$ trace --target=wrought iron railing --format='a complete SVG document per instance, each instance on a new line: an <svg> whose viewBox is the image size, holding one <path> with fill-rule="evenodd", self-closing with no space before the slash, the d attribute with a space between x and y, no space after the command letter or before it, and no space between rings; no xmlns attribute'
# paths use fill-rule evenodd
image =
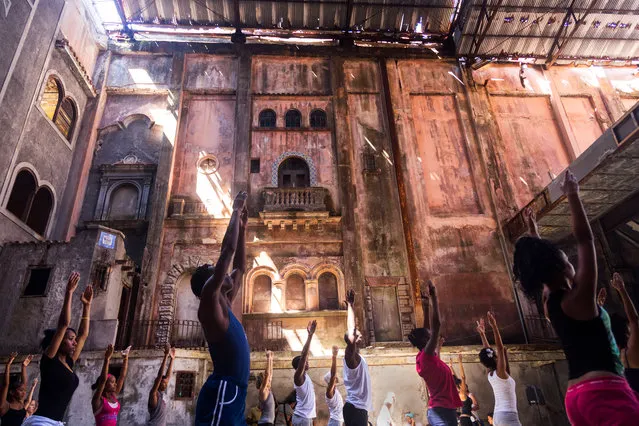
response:
<svg viewBox="0 0 639 426"><path fill-rule="evenodd" d="M252 351L262 351L266 350L279 351L286 350L288 346L282 330L282 321L266 321L263 319L247 319L245 318L243 322L249 344Z"/></svg>
<svg viewBox="0 0 639 426"><path fill-rule="evenodd" d="M199 321L187 320L166 321L162 320L140 320L122 324L118 333L116 348L122 349L130 345L137 349L150 349L162 347L168 342L173 346L178 348L193 349L205 349L207 346L201 325Z"/></svg>
<svg viewBox="0 0 639 426"><path fill-rule="evenodd" d="M287 211L323 211L327 210L327 205L326 200L328 196L328 189L320 187L307 187L305 188L267 188L263 191L263 195L265 202L264 211L268 212Z"/></svg>

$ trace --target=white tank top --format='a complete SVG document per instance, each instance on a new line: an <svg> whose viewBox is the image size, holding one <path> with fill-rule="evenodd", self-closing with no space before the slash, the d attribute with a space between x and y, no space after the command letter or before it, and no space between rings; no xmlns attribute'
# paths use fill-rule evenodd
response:
<svg viewBox="0 0 639 426"><path fill-rule="evenodd" d="M305 373L305 378L304 382L301 386L293 385L296 392L296 406L294 412L294 414L300 417L308 419L312 419L316 417L316 412L315 393L313 384L309 375Z"/></svg>
<svg viewBox="0 0 639 426"><path fill-rule="evenodd" d="M507 379L503 379L499 378L496 371L488 373L488 379L493 389L495 400L494 412L517 412L516 384L513 378L509 374Z"/></svg>
<svg viewBox="0 0 639 426"><path fill-rule="evenodd" d="M344 422L343 413L343 408L344 404L343 399L339 391L335 388L333 398L329 399L329 398L325 396L326 402L329 409L329 418L339 422Z"/></svg>
<svg viewBox="0 0 639 426"><path fill-rule="evenodd" d="M344 384L347 392L346 403L350 403L357 408L372 412L372 396L371 381L367 363L363 357L361 357L361 361L357 368L353 369L348 368L345 358L343 361Z"/></svg>

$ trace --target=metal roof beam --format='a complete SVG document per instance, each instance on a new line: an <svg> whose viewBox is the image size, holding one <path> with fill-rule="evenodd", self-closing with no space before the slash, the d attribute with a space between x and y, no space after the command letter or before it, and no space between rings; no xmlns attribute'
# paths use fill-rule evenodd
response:
<svg viewBox="0 0 639 426"><path fill-rule="evenodd" d="M562 10L556 7L540 6L528 6L524 5L520 6L504 5L498 7L489 5L487 8L491 11L499 9L500 12L520 12L543 13L557 12L558 13L562 12ZM636 15L638 11L631 9L620 9L590 8L577 8L573 8L574 14L584 13L589 10L592 13L616 15ZM478 4L473 4L471 7L475 9L481 8L483 6ZM241 0L244 1L253 1L251 0Z"/></svg>
<svg viewBox="0 0 639 426"><path fill-rule="evenodd" d="M488 7L487 0L484 0L482 4L482 10L479 14L483 13L483 15L480 15L476 29L471 46L472 51L471 56L474 56L478 54L481 46L499 10L499 8L503 0L498 0L494 6L494 10L489 12ZM479 24L482 24L484 15L486 18L486 21L483 27ZM478 35L478 31L481 26L481 34Z"/></svg>
<svg viewBox="0 0 639 426"><path fill-rule="evenodd" d="M592 0L588 8L579 18L574 14L573 7L576 0L572 0L570 5L567 10L563 21L561 27L557 33L546 59L545 67L548 68L554 64L561 54L568 41L576 33L583 21L597 2L599 0ZM574 25L568 34L568 24L571 17L574 19ZM567 34L562 40L562 33Z"/></svg>
<svg viewBox="0 0 639 426"><path fill-rule="evenodd" d="M344 30L347 30L351 28L350 22L352 18L352 17L354 2L353 0L348 0L346 4L347 5L346 9L344 26Z"/></svg>

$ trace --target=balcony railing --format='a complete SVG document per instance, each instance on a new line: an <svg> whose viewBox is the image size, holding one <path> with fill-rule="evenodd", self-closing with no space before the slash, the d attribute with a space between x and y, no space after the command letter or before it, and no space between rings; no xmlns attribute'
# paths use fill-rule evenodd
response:
<svg viewBox="0 0 639 426"><path fill-rule="evenodd" d="M252 351L262 351L266 350L277 351L287 350L287 343L282 331L282 321L264 321L264 319L249 319L245 318L243 321L249 344Z"/></svg>
<svg viewBox="0 0 639 426"><path fill-rule="evenodd" d="M267 188L263 191L263 195L265 202L264 211L269 212L294 211L327 211L326 200L328 196L328 189L320 187L306 187L304 188Z"/></svg>
<svg viewBox="0 0 639 426"><path fill-rule="evenodd" d="M116 349L123 349L130 345L137 349L151 349L161 347L168 341L173 347L188 349L206 349L207 344L199 321L187 320L166 321L160 320L142 320L122 324L118 334L116 345ZM168 339L165 337L168 333Z"/></svg>

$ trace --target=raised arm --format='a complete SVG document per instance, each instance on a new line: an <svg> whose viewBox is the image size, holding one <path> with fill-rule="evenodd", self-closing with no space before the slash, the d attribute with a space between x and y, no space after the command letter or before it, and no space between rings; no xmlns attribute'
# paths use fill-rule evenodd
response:
<svg viewBox="0 0 639 426"><path fill-rule="evenodd" d="M216 264L212 275L203 286L200 298L200 303L198 311L198 318L203 325L204 331L209 341L216 341L220 336L205 326L208 324L218 324L220 329L225 330L228 326L228 320L226 308L220 309L219 297L221 288L236 250L238 242L240 222L240 215L245 207L247 195L244 191L238 194L235 199L233 205L233 211L222 244L220 255Z"/></svg>
<svg viewBox="0 0 639 426"><path fill-rule="evenodd" d="M331 399L334 397L337 380L337 374L336 376L337 368L337 362L338 350L339 350L337 346L332 346L332 361L330 373L331 375L327 386L326 393L326 398Z"/></svg>
<svg viewBox="0 0 639 426"><path fill-rule="evenodd" d="M116 387L116 394L119 394L122 390L128 371L129 354L132 346L128 346L125 350L122 351L123 361L122 369L117 382Z"/></svg>
<svg viewBox="0 0 639 426"><path fill-rule="evenodd" d="M538 227L536 220L536 215L531 207L527 207L524 211L524 218L528 231L529 235L533 237L540 238Z"/></svg>
<svg viewBox="0 0 639 426"><path fill-rule="evenodd" d="M90 319L90 311L93 294L93 289L92 285L88 285L85 290L81 298L83 306L83 311L78 335L76 339L77 344L74 352L72 356L73 361L76 362L80 355L89 333Z"/></svg>
<svg viewBox="0 0 639 426"><path fill-rule="evenodd" d="M78 284L80 277L79 273L74 271L70 275L68 279L63 305L59 318L57 328L50 344L45 350L44 354L49 358L53 358L56 354L63 339L67 329L70 325L71 319L71 307L73 294Z"/></svg>
<svg viewBox="0 0 639 426"><path fill-rule="evenodd" d="M171 348L168 342L165 347L163 360L158 370L158 373L156 377L153 385L150 391L148 401L148 407L150 411L154 410L158 403L158 390L163 377L164 371L166 364L167 359L169 355Z"/></svg>
<svg viewBox="0 0 639 426"><path fill-rule="evenodd" d="M170 380L172 373L174 362L176 350L172 347L170 350L169 355L170 358L168 367L165 376L166 377Z"/></svg>
<svg viewBox="0 0 639 426"><path fill-rule="evenodd" d="M579 185L574 175L568 170L565 175L565 179L562 188L567 198L572 218L573 234L577 243L578 265L573 282L574 286L568 298L564 300L563 306L564 310L568 309L567 314L572 314L579 319L588 319L597 313L595 294L596 296L597 276L596 255L593 234L584 208L579 195Z"/></svg>
<svg viewBox="0 0 639 426"><path fill-rule="evenodd" d="M262 402L266 401L271 391L272 378L273 364L273 353L270 351L266 351L266 367L264 372L264 376L259 391L259 400Z"/></svg>
<svg viewBox="0 0 639 426"><path fill-rule="evenodd" d="M237 246L236 249L233 260L233 269L232 274L233 288L230 296L230 300L233 301L239 293L242 283L244 274L246 270L246 261L245 246L246 232L248 220L248 212L246 204L240 214L240 222Z"/></svg>
<svg viewBox="0 0 639 426"><path fill-rule="evenodd" d="M629 324L630 335L628 341L626 351L626 355L636 359L639 358L639 354L634 353L639 350L639 316L635 307L625 286L623 279L619 273L615 272L611 282L611 286L616 289L619 294L622 301Z"/></svg>
<svg viewBox="0 0 639 426"><path fill-rule="evenodd" d="M460 394L465 396L466 398L469 396L465 372L462 360L462 353L458 354L458 364L460 371L460 377L461 381L460 390Z"/></svg>
<svg viewBox="0 0 639 426"><path fill-rule="evenodd" d="M487 314L488 321L493 331L495 342L495 346L497 354L497 374L499 378L504 379L508 379L508 362L506 353L505 348L503 344L501 336L497 323L493 313L489 311Z"/></svg>
<svg viewBox="0 0 639 426"><path fill-rule="evenodd" d="M359 353L358 345L360 337L356 324L356 318L354 309L355 293L353 289L349 289L346 295L347 315L347 325L346 342L347 346L345 350L345 361L349 369L356 369L361 361L361 357Z"/></svg>
<svg viewBox="0 0 639 426"><path fill-rule="evenodd" d="M305 368L308 360L311 341L316 329L317 324L318 323L314 320L308 323L307 329L308 335L307 340L302 350L300 361L295 372L294 377L294 381L295 385L300 386L304 384L305 378Z"/></svg>
<svg viewBox="0 0 639 426"><path fill-rule="evenodd" d="M36 387L38 383L38 378L35 378L33 381L28 397L25 403L25 408L29 407L33 399L33 395Z"/></svg>
<svg viewBox="0 0 639 426"><path fill-rule="evenodd" d="M103 365L100 376L97 381L97 386L95 390L91 401L92 405L93 413L97 413L101 410L103 405L102 400L102 394L104 390L107 380L110 361L114 351L113 345L110 343L105 351Z"/></svg>
<svg viewBox="0 0 639 426"><path fill-rule="evenodd" d="M0 415L4 415L9 409L9 405L7 401L8 393L10 382L10 369L13 362L17 356L17 352L10 353L10 355L5 368L4 378L2 388L0 392Z"/></svg>
<svg viewBox="0 0 639 426"><path fill-rule="evenodd" d="M485 323L483 318L482 318L476 322L476 330L479 334L481 338L482 344L484 348L489 348L490 346L486 334Z"/></svg>
<svg viewBox="0 0 639 426"><path fill-rule="evenodd" d="M21 365L21 382L26 386L28 382L28 378L27 369L28 366L31 362L33 358L33 355L29 354L23 361Z"/></svg>
<svg viewBox="0 0 639 426"><path fill-rule="evenodd" d="M433 282L429 279L426 289L429 295L425 295L422 289L422 302L424 305L425 301L430 301L429 311L430 309L430 337L423 351L428 355L434 355L439 340L441 327L437 290Z"/></svg>

